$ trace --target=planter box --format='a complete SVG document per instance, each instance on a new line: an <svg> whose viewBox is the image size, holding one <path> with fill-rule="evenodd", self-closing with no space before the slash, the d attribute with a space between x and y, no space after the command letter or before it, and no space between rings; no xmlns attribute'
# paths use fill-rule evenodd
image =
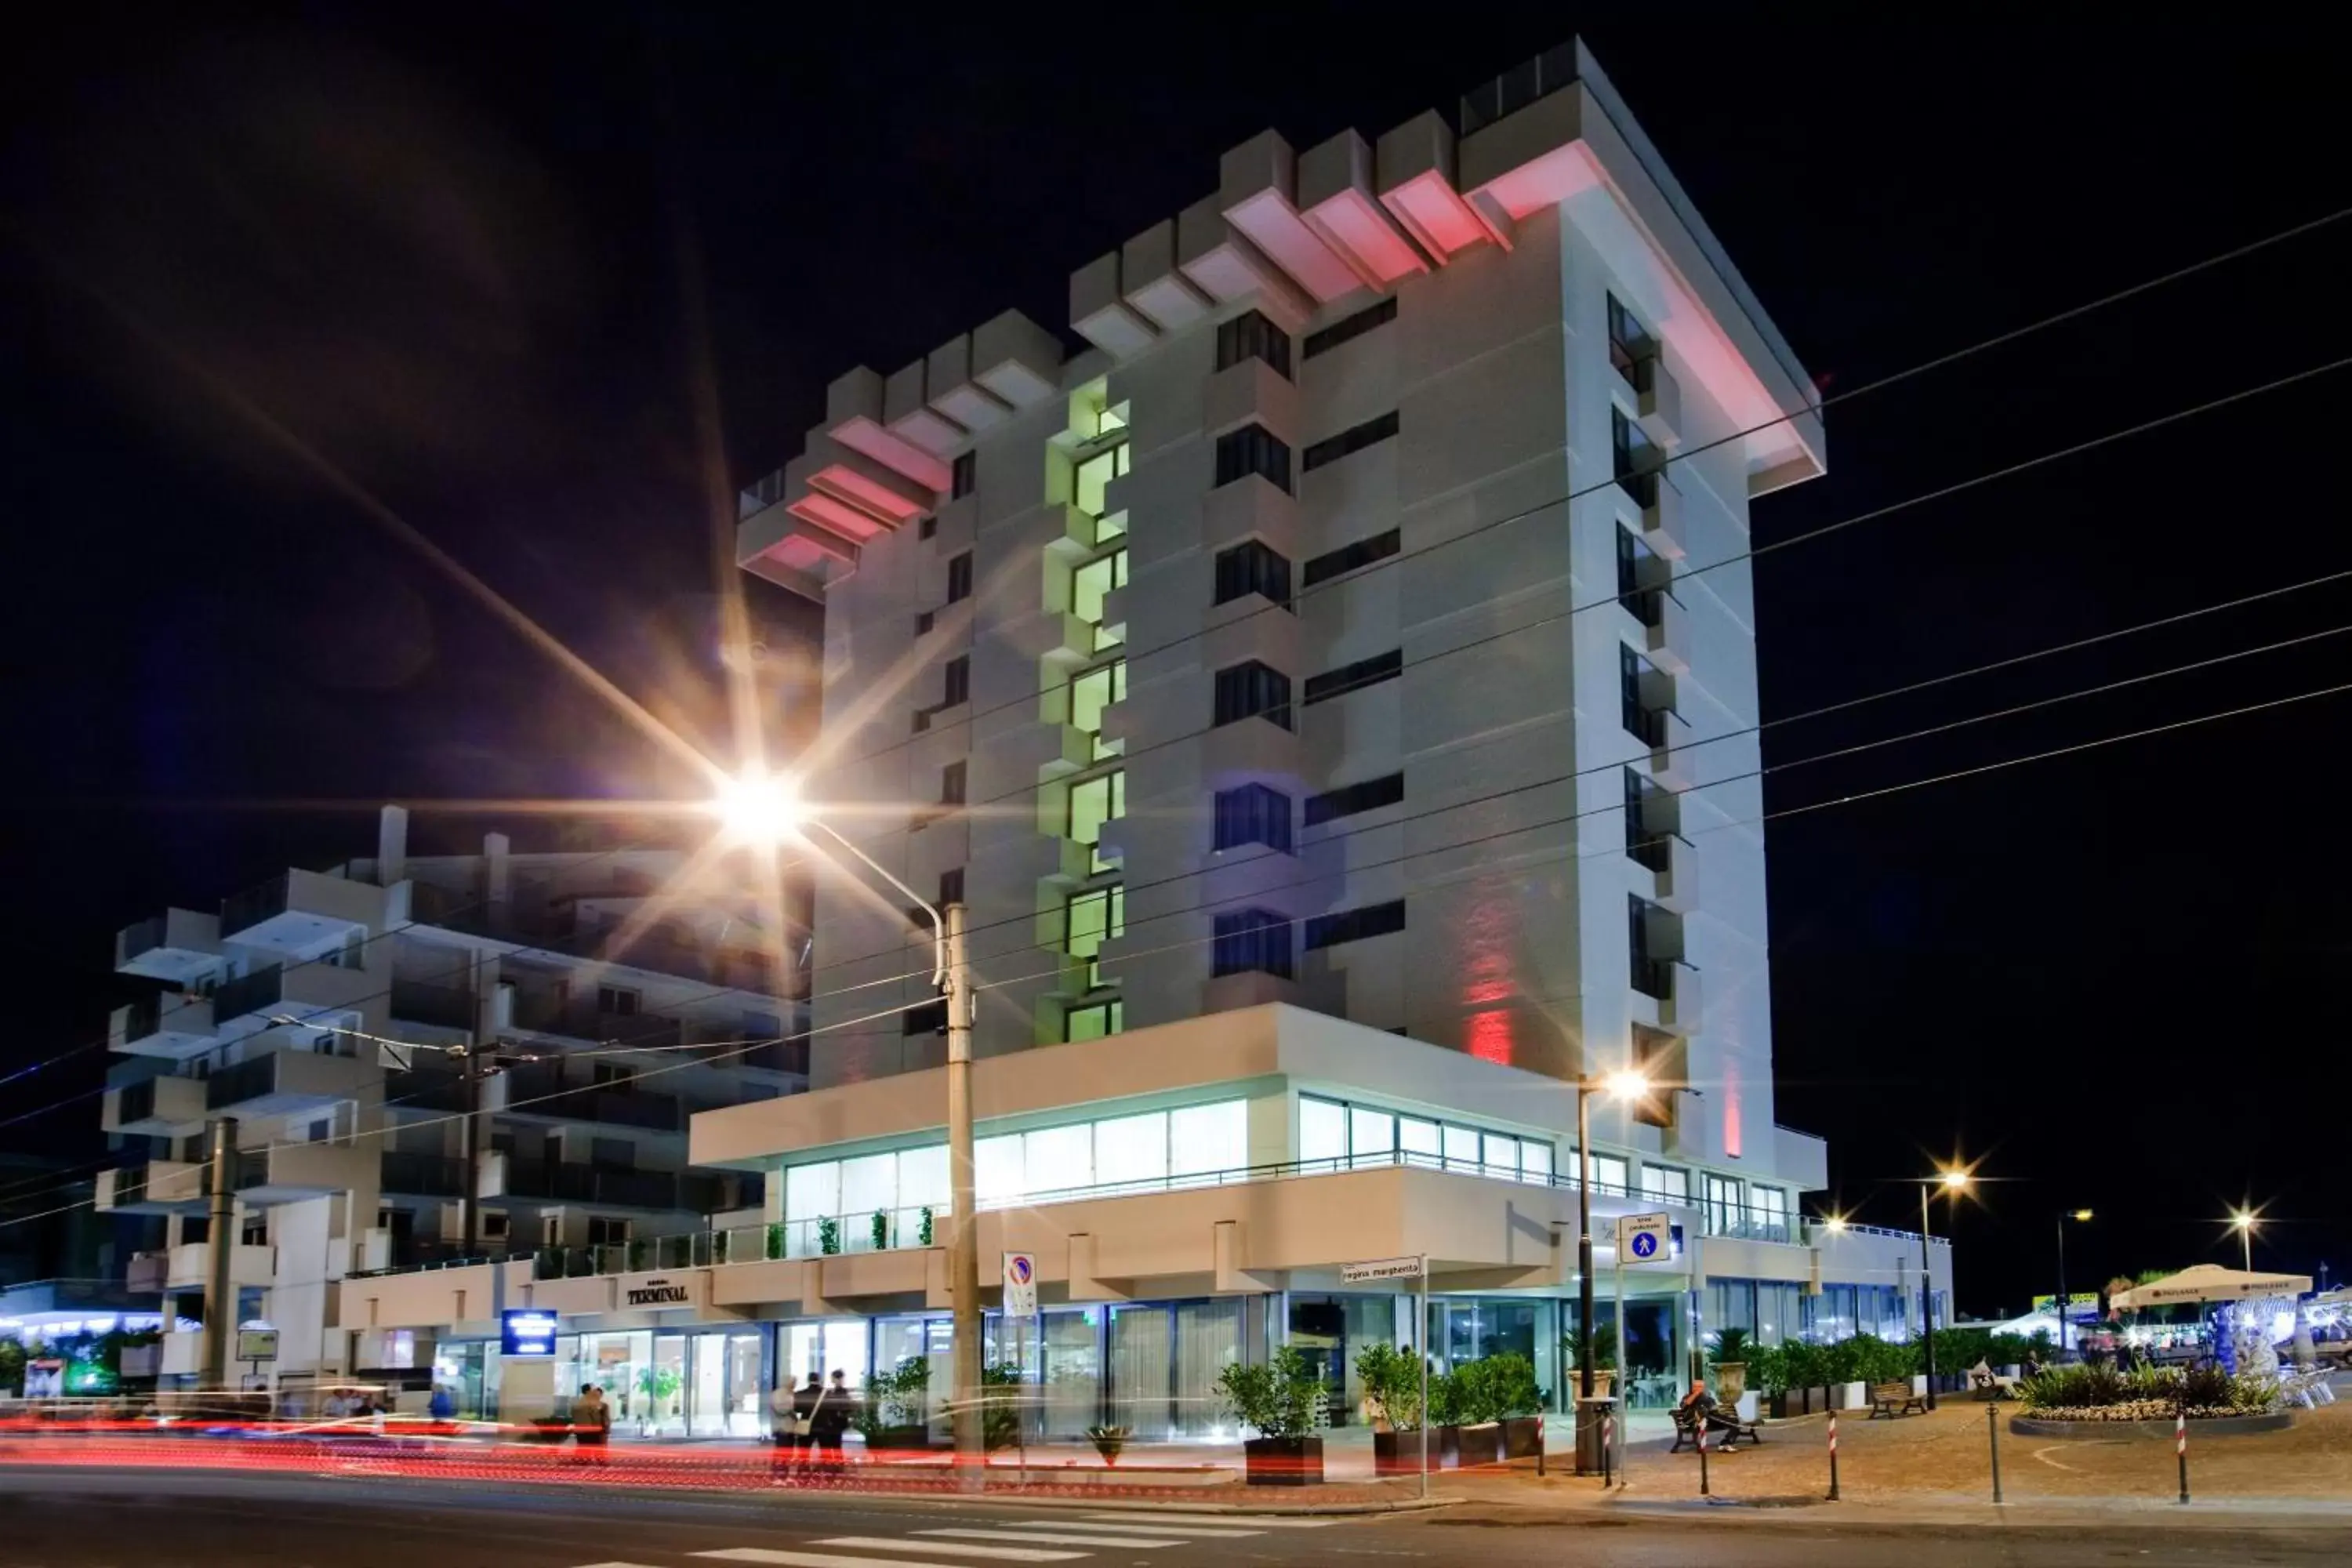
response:
<svg viewBox="0 0 2352 1568"><path fill-rule="evenodd" d="M1734 1405L1746 1390L1746 1363L1717 1363L1712 1368L1716 1380L1715 1393L1720 1402Z"/></svg>
<svg viewBox="0 0 2352 1568"><path fill-rule="evenodd" d="M1499 1462L1502 1455L1503 1425L1499 1422L1458 1426L1458 1467L1464 1468Z"/></svg>
<svg viewBox="0 0 2352 1568"><path fill-rule="evenodd" d="M877 1427L866 1436L866 1447L870 1452L899 1451L926 1451L931 1447L929 1430L927 1424L905 1426Z"/></svg>
<svg viewBox="0 0 2352 1568"><path fill-rule="evenodd" d="M1544 1423L1540 1416L1506 1417L1502 1424L1502 1457L1506 1459L1534 1458L1541 1451L1544 1438Z"/></svg>
<svg viewBox="0 0 2352 1568"><path fill-rule="evenodd" d="M1857 1381L1831 1385L1832 1409L1848 1410L1866 1408L1868 1405L1867 1384Z"/></svg>
<svg viewBox="0 0 2352 1568"><path fill-rule="evenodd" d="M1320 1437L1258 1438L1244 1441L1246 1483L1252 1485L1281 1485L1302 1486L1321 1483L1323 1477L1323 1443Z"/></svg>
<svg viewBox="0 0 2352 1568"><path fill-rule="evenodd" d="M1376 1474L1380 1476L1417 1474L1421 1472L1423 1458L1423 1432L1417 1430L1375 1432L1373 1438ZM1435 1429L1428 1434L1428 1467L1432 1471L1444 1468L1447 1451Z"/></svg>

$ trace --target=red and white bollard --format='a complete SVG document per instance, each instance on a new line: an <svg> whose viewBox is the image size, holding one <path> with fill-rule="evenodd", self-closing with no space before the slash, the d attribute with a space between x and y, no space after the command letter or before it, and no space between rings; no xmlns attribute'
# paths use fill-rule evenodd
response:
<svg viewBox="0 0 2352 1568"><path fill-rule="evenodd" d="M2187 1459L2186 1417L2185 1411L2176 1413L2176 1448L2179 1471L2179 1503L2185 1505L2190 1501Z"/></svg>
<svg viewBox="0 0 2352 1568"><path fill-rule="evenodd" d="M1602 1456L1602 1473L1605 1490L1613 1484L1614 1435L1614 1417L1613 1411L1604 1415L1601 1439Z"/></svg>
<svg viewBox="0 0 2352 1568"><path fill-rule="evenodd" d="M1838 1428L1836 1413L1832 1412L1828 1416L1827 1434L1830 1476L1828 1500L1841 1500L1838 1463Z"/></svg>
<svg viewBox="0 0 2352 1568"><path fill-rule="evenodd" d="M1700 1477L1699 1494L1703 1497L1710 1495L1708 1469L1708 1452L1707 1444L1708 1426L1702 1413L1697 1419L1696 1451L1699 1462Z"/></svg>

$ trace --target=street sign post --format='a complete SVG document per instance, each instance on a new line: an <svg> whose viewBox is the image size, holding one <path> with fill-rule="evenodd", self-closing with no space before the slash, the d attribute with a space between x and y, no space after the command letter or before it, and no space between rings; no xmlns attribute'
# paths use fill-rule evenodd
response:
<svg viewBox="0 0 2352 1568"><path fill-rule="evenodd" d="M1617 1345L1617 1398L1622 1408L1630 1395L1625 1375L1623 1270L1630 1265L1640 1267L1670 1261L1674 1254L1674 1228L1671 1216L1664 1212L1622 1215L1616 1221L1614 1286ZM1618 1422L1615 1428L1618 1446L1614 1467L1616 1483L1625 1485L1625 1422Z"/></svg>
<svg viewBox="0 0 2352 1568"><path fill-rule="evenodd" d="M1002 1255L1003 1289L1003 1312L1014 1341L1016 1367L1023 1381L1026 1378L1027 1321L1037 1317L1038 1304L1035 1263L1033 1255L1007 1251ZM1020 1449L1020 1476L1025 1485L1025 1446L1027 1413L1021 1405L1016 1389L1014 1413L1016 1435Z"/></svg>
<svg viewBox="0 0 2352 1568"><path fill-rule="evenodd" d="M1428 1342L1428 1260L1425 1255L1362 1261L1342 1265L1339 1273L1343 1284L1358 1284L1409 1279L1420 1279L1419 1307L1414 1342L1420 1364L1420 1430L1421 1436L1420 1495L1426 1500L1429 1490L1429 1436L1428 1381L1429 1366Z"/></svg>

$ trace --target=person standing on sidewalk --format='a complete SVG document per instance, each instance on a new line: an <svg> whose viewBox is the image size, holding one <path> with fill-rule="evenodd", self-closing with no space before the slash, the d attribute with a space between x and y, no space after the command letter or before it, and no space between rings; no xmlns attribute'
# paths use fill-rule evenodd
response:
<svg viewBox="0 0 2352 1568"><path fill-rule="evenodd" d="M584 1388L573 1405L572 1424L576 1446L583 1461L601 1468L608 1463L608 1445L613 1415L600 1385L591 1384Z"/></svg>

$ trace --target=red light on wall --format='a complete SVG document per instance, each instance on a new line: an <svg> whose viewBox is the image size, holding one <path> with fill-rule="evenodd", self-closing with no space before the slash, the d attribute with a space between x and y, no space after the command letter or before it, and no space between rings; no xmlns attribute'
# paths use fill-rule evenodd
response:
<svg viewBox="0 0 2352 1568"><path fill-rule="evenodd" d="M1742 1148L1740 1097L1737 1068L1727 1071L1723 1098L1724 1112L1722 1133L1722 1145L1727 1158L1740 1158Z"/></svg>
<svg viewBox="0 0 2352 1568"><path fill-rule="evenodd" d="M1514 1026L1510 1013L1505 1009L1491 1009L1470 1015L1465 1035L1465 1047L1467 1053L1479 1059L1509 1066L1514 1058Z"/></svg>

